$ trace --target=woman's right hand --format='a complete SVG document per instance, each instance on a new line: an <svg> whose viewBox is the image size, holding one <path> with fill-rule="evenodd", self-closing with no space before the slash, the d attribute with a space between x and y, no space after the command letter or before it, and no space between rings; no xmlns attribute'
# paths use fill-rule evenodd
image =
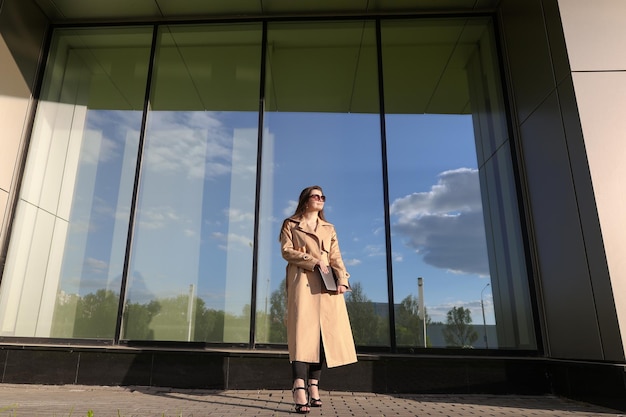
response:
<svg viewBox="0 0 626 417"><path fill-rule="evenodd" d="M318 265L321 271L325 273L328 273L329 271L329 266L322 262L321 261Z"/></svg>

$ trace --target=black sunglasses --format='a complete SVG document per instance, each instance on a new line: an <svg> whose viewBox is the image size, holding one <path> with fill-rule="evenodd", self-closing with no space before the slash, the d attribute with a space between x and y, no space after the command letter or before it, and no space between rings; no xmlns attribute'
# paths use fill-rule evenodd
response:
<svg viewBox="0 0 626 417"><path fill-rule="evenodd" d="M322 195L313 194L309 196L309 199L313 199L317 201L320 201L325 202L326 200L326 196Z"/></svg>

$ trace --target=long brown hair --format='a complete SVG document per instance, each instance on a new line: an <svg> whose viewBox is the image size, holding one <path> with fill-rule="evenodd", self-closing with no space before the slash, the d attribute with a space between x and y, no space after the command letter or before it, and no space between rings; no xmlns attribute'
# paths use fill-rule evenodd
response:
<svg viewBox="0 0 626 417"><path fill-rule="evenodd" d="M299 198L297 207L294 213L291 217L301 217L306 210L308 201L313 190L319 190L323 195L323 191L321 187L317 185L313 185L306 188L301 191ZM323 208L318 214L320 219L326 221Z"/></svg>

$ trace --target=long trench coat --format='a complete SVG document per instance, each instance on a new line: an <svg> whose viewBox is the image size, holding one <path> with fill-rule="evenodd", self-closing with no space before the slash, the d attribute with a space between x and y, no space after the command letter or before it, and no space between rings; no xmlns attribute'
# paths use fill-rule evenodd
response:
<svg viewBox="0 0 626 417"><path fill-rule="evenodd" d="M339 285L349 286L348 282L349 276L342 259L334 226L330 223L319 219L317 228L313 231L301 218L291 218L285 219L280 235L282 256L288 263L286 270L287 310L287 330L289 357L291 361L298 361L317 364L320 360L320 334L323 343L326 362L329 368L357 362L355 347L344 296L335 292L328 292L323 285L319 273L313 270L320 259L333 268Z"/></svg>

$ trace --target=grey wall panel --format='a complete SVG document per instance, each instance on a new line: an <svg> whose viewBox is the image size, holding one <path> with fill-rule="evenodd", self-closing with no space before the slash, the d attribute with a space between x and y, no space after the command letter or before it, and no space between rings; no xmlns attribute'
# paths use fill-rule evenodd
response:
<svg viewBox="0 0 626 417"><path fill-rule="evenodd" d="M544 0L542 3L550 51L555 79L557 84L571 75L571 72L563 30L557 0Z"/></svg>
<svg viewBox="0 0 626 417"><path fill-rule="evenodd" d="M552 357L604 360L595 306L576 199L565 135L561 120L558 98L555 91L520 127L521 141L527 176L527 184L532 215L539 272L539 283L543 296L543 310L545 314L545 327L548 339L547 354Z"/></svg>
<svg viewBox="0 0 626 417"><path fill-rule="evenodd" d="M611 286L610 276L592 182L574 90L571 74L559 84L558 93L572 172L584 241L598 319L604 357L605 360L624 361L624 351L620 334L619 325L614 296Z"/></svg>
<svg viewBox="0 0 626 417"><path fill-rule="evenodd" d="M555 86L544 22L542 9L540 0L529 0L525 1L503 0L501 4L500 15L508 61L509 70L511 74L512 91L515 101L515 107L518 119L523 122L552 91Z"/></svg>

